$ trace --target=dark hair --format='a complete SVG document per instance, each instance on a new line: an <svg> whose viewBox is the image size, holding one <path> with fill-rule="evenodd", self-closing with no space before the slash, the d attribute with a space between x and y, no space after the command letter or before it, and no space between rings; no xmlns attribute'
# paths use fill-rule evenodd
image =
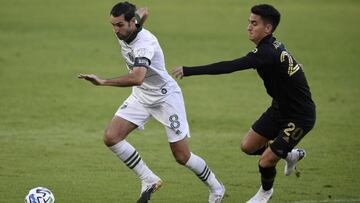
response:
<svg viewBox="0 0 360 203"><path fill-rule="evenodd" d="M118 17L122 15L124 15L124 19L129 22L135 15L136 7L136 6L126 1L125 2L121 2L115 5L112 9L110 13L110 15L115 16L113 17Z"/></svg>
<svg viewBox="0 0 360 203"><path fill-rule="evenodd" d="M258 4L260 5L256 5L251 8L251 12L254 14L261 16L262 19L268 23L270 23L272 26L272 32L274 32L280 21L280 17L281 15L278 10L273 7L273 6L266 4Z"/></svg>

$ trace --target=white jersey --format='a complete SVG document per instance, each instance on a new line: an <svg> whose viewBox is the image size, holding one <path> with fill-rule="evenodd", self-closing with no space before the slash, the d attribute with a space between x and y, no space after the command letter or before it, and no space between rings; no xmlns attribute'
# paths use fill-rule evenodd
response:
<svg viewBox="0 0 360 203"><path fill-rule="evenodd" d="M144 81L141 86L133 86L132 91L132 95L142 104L146 106L153 106L163 102L166 97L174 92L181 92L180 88L176 82L168 73L165 67L164 55L162 50L156 37L150 32L143 28L137 35L135 39L128 44L120 39L119 41L121 48L121 53L124 58L128 69L130 73L135 63L135 58L144 58L148 59L150 63L147 67L147 70Z"/></svg>

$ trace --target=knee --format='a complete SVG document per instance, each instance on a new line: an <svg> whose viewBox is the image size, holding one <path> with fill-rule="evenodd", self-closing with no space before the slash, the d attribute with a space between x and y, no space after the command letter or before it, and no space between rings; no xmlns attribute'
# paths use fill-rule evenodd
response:
<svg viewBox="0 0 360 203"><path fill-rule="evenodd" d="M104 143L107 147L110 147L116 144L122 140L121 137L124 137L120 135L122 134L112 132L109 130L105 130L103 139Z"/></svg>
<svg viewBox="0 0 360 203"><path fill-rule="evenodd" d="M244 142L241 142L240 147L241 151L249 155L251 155L252 154L254 150L248 145Z"/></svg>
<svg viewBox="0 0 360 203"><path fill-rule="evenodd" d="M180 153L178 154L176 154L175 157L176 162L181 165L185 165L189 159L190 158L190 154Z"/></svg>
<svg viewBox="0 0 360 203"><path fill-rule="evenodd" d="M276 166L278 161L280 160L276 157L269 156L265 155L266 156L262 155L260 158L259 163L260 166L265 168L272 167Z"/></svg>
<svg viewBox="0 0 360 203"><path fill-rule="evenodd" d="M266 168L275 166L276 164L277 163L273 161L269 159L268 159L265 157L261 157L259 161L259 166Z"/></svg>

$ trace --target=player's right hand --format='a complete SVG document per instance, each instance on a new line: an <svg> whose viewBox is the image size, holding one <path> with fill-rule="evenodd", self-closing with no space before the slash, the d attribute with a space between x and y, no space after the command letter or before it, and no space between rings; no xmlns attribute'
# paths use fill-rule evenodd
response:
<svg viewBox="0 0 360 203"><path fill-rule="evenodd" d="M104 82L105 81L101 79L97 76L93 74L81 74L77 77L80 79L84 79L89 81L95 85L102 85Z"/></svg>
<svg viewBox="0 0 360 203"><path fill-rule="evenodd" d="M184 75L183 72L183 68L181 65L180 67L176 67L172 70L172 74L175 78L179 78L182 79Z"/></svg>

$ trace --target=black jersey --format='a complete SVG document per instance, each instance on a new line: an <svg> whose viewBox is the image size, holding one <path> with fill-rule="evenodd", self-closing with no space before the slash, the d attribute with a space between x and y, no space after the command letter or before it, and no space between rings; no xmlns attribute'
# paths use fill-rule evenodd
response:
<svg viewBox="0 0 360 203"><path fill-rule="evenodd" d="M304 120L315 120L315 105L311 97L311 93L301 64L298 63L285 48L284 45L271 35L269 35L262 39L256 48L245 56L231 61L224 61L212 64L201 66L187 67L183 67L184 76L208 74L223 74L246 69L254 68L262 79L267 92L273 99L272 105L280 111L280 114L283 119L292 118Z"/></svg>

